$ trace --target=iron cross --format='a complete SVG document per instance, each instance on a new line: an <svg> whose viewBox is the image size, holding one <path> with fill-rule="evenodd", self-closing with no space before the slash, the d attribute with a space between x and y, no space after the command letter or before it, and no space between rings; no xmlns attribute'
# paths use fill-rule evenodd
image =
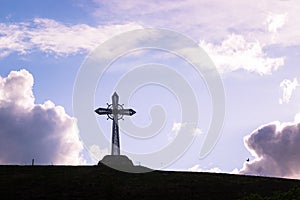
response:
<svg viewBox="0 0 300 200"><path fill-rule="evenodd" d="M132 109L125 109L124 110L123 105L119 104L119 97L117 93L115 91L114 94L112 96L112 104L108 104L107 102L107 108L101 108L101 107L95 110L96 113L100 115L107 115L108 118L106 119L110 119L113 120L112 131L112 144L111 155L120 155L120 146L119 131L118 120L123 119L123 116L126 115L131 116L135 114L137 112Z"/></svg>

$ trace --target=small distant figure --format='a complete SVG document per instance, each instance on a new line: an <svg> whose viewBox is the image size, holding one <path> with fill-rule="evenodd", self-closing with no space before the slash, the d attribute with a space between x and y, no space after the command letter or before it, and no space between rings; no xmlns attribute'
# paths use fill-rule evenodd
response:
<svg viewBox="0 0 300 200"><path fill-rule="evenodd" d="M34 166L34 157L32 160L32 166Z"/></svg>
<svg viewBox="0 0 300 200"><path fill-rule="evenodd" d="M249 162L251 160L249 158L245 161Z"/></svg>

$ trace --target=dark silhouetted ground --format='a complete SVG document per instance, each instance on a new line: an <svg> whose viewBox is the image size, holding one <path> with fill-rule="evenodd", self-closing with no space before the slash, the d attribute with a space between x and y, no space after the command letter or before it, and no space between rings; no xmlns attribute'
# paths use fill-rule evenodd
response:
<svg viewBox="0 0 300 200"><path fill-rule="evenodd" d="M156 171L148 173L136 174L120 172L106 167L88 166L81 166L77 167L69 166L0 166L0 198L3 199L159 199L219 199L264 199L261 197L270 196L277 200L279 195L295 195L299 193L300 180L295 180L235 175L222 174Z"/></svg>

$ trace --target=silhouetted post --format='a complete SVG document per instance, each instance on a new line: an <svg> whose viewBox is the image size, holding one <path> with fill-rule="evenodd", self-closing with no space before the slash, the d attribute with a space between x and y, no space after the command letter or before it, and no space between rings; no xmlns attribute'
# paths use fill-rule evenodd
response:
<svg viewBox="0 0 300 200"><path fill-rule="evenodd" d="M119 104L119 97L117 93L115 91L114 94L112 96L112 104L106 104L109 106L106 108L99 108L95 110L96 113L100 115L106 115L109 117L106 119L110 119L113 120L112 129L112 144L111 155L120 155L120 145L118 120L123 119L123 116L126 115L131 116L136 113L133 109L125 109L124 110L123 105Z"/></svg>
<svg viewBox="0 0 300 200"><path fill-rule="evenodd" d="M34 166L34 157L32 160L32 166Z"/></svg>

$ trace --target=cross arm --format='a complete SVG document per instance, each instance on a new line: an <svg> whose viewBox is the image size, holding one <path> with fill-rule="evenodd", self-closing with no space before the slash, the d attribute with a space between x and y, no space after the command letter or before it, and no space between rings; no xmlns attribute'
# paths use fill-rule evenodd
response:
<svg viewBox="0 0 300 200"><path fill-rule="evenodd" d="M112 109L104 108L99 108L95 110L96 113L100 115L103 115L112 114Z"/></svg>
<svg viewBox="0 0 300 200"><path fill-rule="evenodd" d="M122 109L117 112L122 115L127 115L131 116L135 114L137 112L132 109Z"/></svg>

